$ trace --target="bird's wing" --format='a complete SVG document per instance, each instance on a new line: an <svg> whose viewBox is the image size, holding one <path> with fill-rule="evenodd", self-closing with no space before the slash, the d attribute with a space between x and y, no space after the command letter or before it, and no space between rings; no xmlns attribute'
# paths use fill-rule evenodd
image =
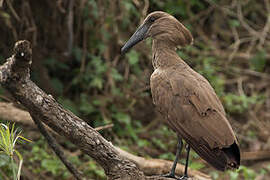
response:
<svg viewBox="0 0 270 180"><path fill-rule="evenodd" d="M180 135L187 141L191 140L196 140L199 144L203 144L207 143L211 148L221 148L228 147L234 143L236 139L232 129L227 119L226 119L223 107L216 95L213 89L206 79L191 69L185 69L189 72L177 71L167 71L151 77L151 87L154 103L167 121L170 127Z"/></svg>

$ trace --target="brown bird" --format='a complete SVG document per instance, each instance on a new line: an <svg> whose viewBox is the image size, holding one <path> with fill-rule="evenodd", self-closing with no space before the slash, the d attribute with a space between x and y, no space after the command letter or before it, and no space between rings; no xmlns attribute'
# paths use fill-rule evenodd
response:
<svg viewBox="0 0 270 180"><path fill-rule="evenodd" d="M240 152L237 140L231 126L228 121L223 107L215 92L207 80L201 75L192 69L180 58L176 52L177 47L183 47L192 43L193 39L192 35L189 30L174 17L164 12L157 11L148 15L142 24L127 42L121 50L122 54L126 52L137 43L149 37L152 37L152 62L154 70L150 80L153 102L158 110L161 114L170 128L174 130L177 134L179 139L176 157L171 172L167 177L175 178L175 169L182 147L182 138L187 142L187 156L184 176L181 179L187 178L188 159L190 147L206 161L217 169L223 171L227 169L234 169L239 167L240 163Z"/></svg>

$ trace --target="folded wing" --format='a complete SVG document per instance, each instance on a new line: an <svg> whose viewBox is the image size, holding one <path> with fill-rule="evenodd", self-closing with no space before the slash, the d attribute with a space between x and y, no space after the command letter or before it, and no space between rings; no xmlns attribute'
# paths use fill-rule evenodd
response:
<svg viewBox="0 0 270 180"><path fill-rule="evenodd" d="M171 70L162 72L151 77L151 89L154 103L163 116L169 126L189 143L194 150L203 158L218 169L223 170L231 167L232 168L239 166L240 154L235 135L227 119L226 119L224 110L222 105L208 81L191 69L184 69L190 72Z"/></svg>

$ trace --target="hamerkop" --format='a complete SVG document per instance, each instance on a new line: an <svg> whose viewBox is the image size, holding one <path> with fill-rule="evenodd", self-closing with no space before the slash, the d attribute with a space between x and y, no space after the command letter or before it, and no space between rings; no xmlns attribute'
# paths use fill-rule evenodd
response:
<svg viewBox="0 0 270 180"><path fill-rule="evenodd" d="M182 179L188 178L187 173L188 159L190 147L206 161L217 169L223 171L227 169L234 169L239 167L240 163L240 152L237 140L231 126L228 121L223 107L215 92L207 80L201 75L192 69L180 58L176 52L176 48L191 44L194 39L188 29L175 18L164 12L159 11L149 14L141 25L127 42L121 50L122 54L139 42L149 37L152 37L152 62L154 70L150 80L153 102L158 110L161 114L170 128L174 130L177 134L179 139L176 157L171 172L166 176L175 178L175 169L182 146L182 138L187 142L187 153L185 173Z"/></svg>

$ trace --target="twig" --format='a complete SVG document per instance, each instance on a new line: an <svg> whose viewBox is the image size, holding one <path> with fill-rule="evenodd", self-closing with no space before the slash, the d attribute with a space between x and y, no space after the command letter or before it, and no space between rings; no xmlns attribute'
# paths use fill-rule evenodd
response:
<svg viewBox="0 0 270 180"><path fill-rule="evenodd" d="M245 29L252 35L258 38L259 36L257 31L256 31L244 21L244 18L242 12L242 8L240 2L238 2L237 7L237 15L239 20Z"/></svg>
<svg viewBox="0 0 270 180"><path fill-rule="evenodd" d="M255 71L248 69L242 69L232 68L232 70L236 72L243 73L250 75L256 76L264 79L269 79L270 81L270 75L268 75L268 74Z"/></svg>
<svg viewBox="0 0 270 180"><path fill-rule="evenodd" d="M258 47L260 49L262 49L262 47L265 42L268 31L269 33L270 25L270 7L269 0L264 0L267 11L267 19L264 27L261 34L259 39L260 39Z"/></svg>
<svg viewBox="0 0 270 180"><path fill-rule="evenodd" d="M115 125L113 124L107 124L109 125L100 126L95 128L96 131L99 131L111 128Z"/></svg>
<svg viewBox="0 0 270 180"><path fill-rule="evenodd" d="M31 116L41 133L45 138L47 141L49 145L53 150L55 153L63 163L72 175L78 180L83 180L82 175L66 158L63 151L62 151L60 147L54 138L46 131L45 127L40 120L36 118L33 116Z"/></svg>
<svg viewBox="0 0 270 180"><path fill-rule="evenodd" d="M7 97L3 95L0 95L0 98L8 102L12 102L12 100Z"/></svg>
<svg viewBox="0 0 270 180"><path fill-rule="evenodd" d="M68 38L68 43L67 52L63 53L68 56L71 54L73 46L73 31L74 15L73 9L74 5L74 0L69 0L68 15L67 21L68 35L69 35Z"/></svg>
<svg viewBox="0 0 270 180"><path fill-rule="evenodd" d="M235 27L232 27L232 30L234 37L235 42L233 48L233 52L230 54L229 59L227 64L231 62L235 56L236 53L238 52L240 44L241 44L241 41L240 41L238 33Z"/></svg>
<svg viewBox="0 0 270 180"><path fill-rule="evenodd" d="M88 29L86 23L83 25L83 49L82 56L81 60L80 73L83 73L85 70L86 59L87 51L87 41L88 37L87 39L88 35L87 37L88 33Z"/></svg>
<svg viewBox="0 0 270 180"><path fill-rule="evenodd" d="M264 151L259 151L243 152L241 155L241 160L244 161L248 161L263 160L269 160L270 158L270 150L266 150Z"/></svg>
<svg viewBox="0 0 270 180"><path fill-rule="evenodd" d="M3 6L3 0L0 0L0 8L4 7Z"/></svg>
<svg viewBox="0 0 270 180"><path fill-rule="evenodd" d="M149 7L149 0L144 0L144 6L142 12L142 17L145 18L147 14Z"/></svg>
<svg viewBox="0 0 270 180"><path fill-rule="evenodd" d="M25 30L25 34L26 33L32 34L32 45L35 46L37 45L37 37L38 33L37 30L38 30L37 26L35 22L35 19L32 12L33 12L31 8L31 6L29 2L30 1L23 1L23 6L25 10L24 9L25 16L24 20L27 19L28 23L26 23L28 28Z"/></svg>
<svg viewBox="0 0 270 180"><path fill-rule="evenodd" d="M243 78L238 78L237 85L237 87L239 95L245 95L243 88Z"/></svg>
<svg viewBox="0 0 270 180"><path fill-rule="evenodd" d="M56 3L58 8L61 13L66 13L66 11L62 4L63 4L63 1L61 0L57 0L57 2Z"/></svg>
<svg viewBox="0 0 270 180"><path fill-rule="evenodd" d="M6 0L6 2L9 8L15 19L19 22L21 21L20 17L18 15L12 5L11 1L10 0Z"/></svg>

